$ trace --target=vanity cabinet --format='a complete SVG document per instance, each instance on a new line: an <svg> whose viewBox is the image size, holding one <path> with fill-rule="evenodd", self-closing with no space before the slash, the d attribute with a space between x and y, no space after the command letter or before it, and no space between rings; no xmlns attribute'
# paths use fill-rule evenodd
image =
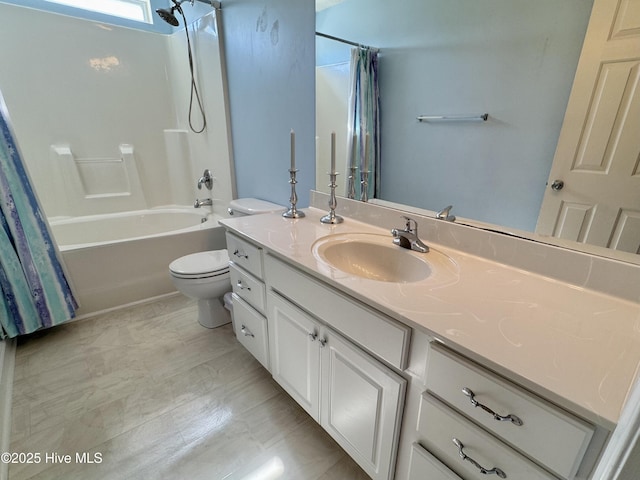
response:
<svg viewBox="0 0 640 480"><path fill-rule="evenodd" d="M420 393L419 405L415 422L415 436L411 451L408 479L422 478L471 480L485 478L487 473L494 474L499 478L523 478L534 480L574 479L595 432L595 426L529 392L435 342L431 344L426 372L426 385Z"/></svg>
<svg viewBox="0 0 640 480"><path fill-rule="evenodd" d="M228 232L228 243L234 291L241 313L236 324L238 339L269 368L275 380L301 405L374 480L475 480L494 478L533 480L594 480L593 471L611 434L611 426L570 398L527 379L527 370L512 374L504 363L471 348L463 350L441 343L458 334L446 312L457 312L456 308L444 309L443 317L438 315L438 297L411 298L413 309L431 312L430 322L416 322L411 309L398 307L406 292L388 292L395 303L376 302L371 292L352 282L343 283L309 259L309 249L319 234L309 222L290 223L291 231L284 236L267 222L241 228L239 221L228 220L265 250ZM374 289L377 296L387 295L387 290ZM279 216L272 221L282 229Z"/></svg>
<svg viewBox="0 0 640 480"><path fill-rule="evenodd" d="M318 318L306 311L307 305L297 305L285 297L287 290L276 278L275 283L282 292L270 290L267 297L272 376L337 442L373 479L389 479L393 478L406 381L403 377L343 336L331 328L331 318ZM268 260L266 271L269 282L279 275L277 268L272 272L271 267L278 260ZM330 306L332 297L324 297ZM313 297L323 293L314 290ZM279 265L286 269L291 267Z"/></svg>
<svg viewBox="0 0 640 480"><path fill-rule="evenodd" d="M233 321L234 331L238 340L265 368L269 369L269 360L267 321L265 316L266 306L266 288L263 278L263 258L262 249L228 232L226 233L227 249L230 260L230 277L233 293Z"/></svg>

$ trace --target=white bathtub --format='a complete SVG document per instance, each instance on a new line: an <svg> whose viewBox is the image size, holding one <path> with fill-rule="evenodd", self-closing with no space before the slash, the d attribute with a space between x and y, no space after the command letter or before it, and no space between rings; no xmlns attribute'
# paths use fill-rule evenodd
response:
<svg viewBox="0 0 640 480"><path fill-rule="evenodd" d="M207 211L200 209L167 208L161 209L143 210L109 214L85 216L54 220L50 222L52 232L61 251L86 247L179 233L207 228L212 225L206 221L214 220L213 224L217 225L217 219L207 219Z"/></svg>
<svg viewBox="0 0 640 480"><path fill-rule="evenodd" d="M78 315L82 316L164 295L175 291L168 272L169 263L180 256L200 251L225 248L224 230L218 224L219 215L211 214L208 208L197 210L192 207L157 209L62 219L51 220L51 230L59 246L80 306Z"/></svg>

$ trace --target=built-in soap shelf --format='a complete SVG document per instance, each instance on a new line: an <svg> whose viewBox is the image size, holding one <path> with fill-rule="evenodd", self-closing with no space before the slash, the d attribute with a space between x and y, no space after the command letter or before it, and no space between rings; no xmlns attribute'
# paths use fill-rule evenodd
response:
<svg viewBox="0 0 640 480"><path fill-rule="evenodd" d="M113 211L145 209L147 205L137 167L133 144L120 144L118 148L120 153L119 157L88 157L76 158L70 145L66 144L51 145L51 154L61 173L61 188L66 199L65 214L70 215L80 215Z"/></svg>

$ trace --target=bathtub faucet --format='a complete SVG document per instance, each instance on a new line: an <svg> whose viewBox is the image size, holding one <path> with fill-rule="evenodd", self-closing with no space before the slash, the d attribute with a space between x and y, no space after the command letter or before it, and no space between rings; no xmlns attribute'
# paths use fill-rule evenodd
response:
<svg viewBox="0 0 640 480"><path fill-rule="evenodd" d="M212 206L212 200L211 198L207 198L202 200L196 199L194 204L194 208L199 208L203 206Z"/></svg>
<svg viewBox="0 0 640 480"><path fill-rule="evenodd" d="M213 180L214 180L211 172L209 169L205 169L203 174L201 178L198 180L197 187L199 190L202 189L203 183L205 186L208 190L212 190L213 186Z"/></svg>

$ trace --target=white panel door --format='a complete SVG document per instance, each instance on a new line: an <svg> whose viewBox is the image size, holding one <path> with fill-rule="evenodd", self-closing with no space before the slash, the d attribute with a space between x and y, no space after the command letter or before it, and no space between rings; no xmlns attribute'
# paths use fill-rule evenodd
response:
<svg viewBox="0 0 640 480"><path fill-rule="evenodd" d="M315 420L319 422L320 351L318 337L318 324L309 316L271 291L267 294L269 342L272 372L273 377Z"/></svg>
<svg viewBox="0 0 640 480"><path fill-rule="evenodd" d="M321 424L346 452L375 480L392 478L394 469L406 381L359 349L333 332L325 330L321 334L320 344L322 353L321 391L322 395Z"/></svg>
<svg viewBox="0 0 640 480"><path fill-rule="evenodd" d="M582 52L536 229L538 233L640 254L640 0L595 0ZM564 184L558 189L560 181Z"/></svg>

